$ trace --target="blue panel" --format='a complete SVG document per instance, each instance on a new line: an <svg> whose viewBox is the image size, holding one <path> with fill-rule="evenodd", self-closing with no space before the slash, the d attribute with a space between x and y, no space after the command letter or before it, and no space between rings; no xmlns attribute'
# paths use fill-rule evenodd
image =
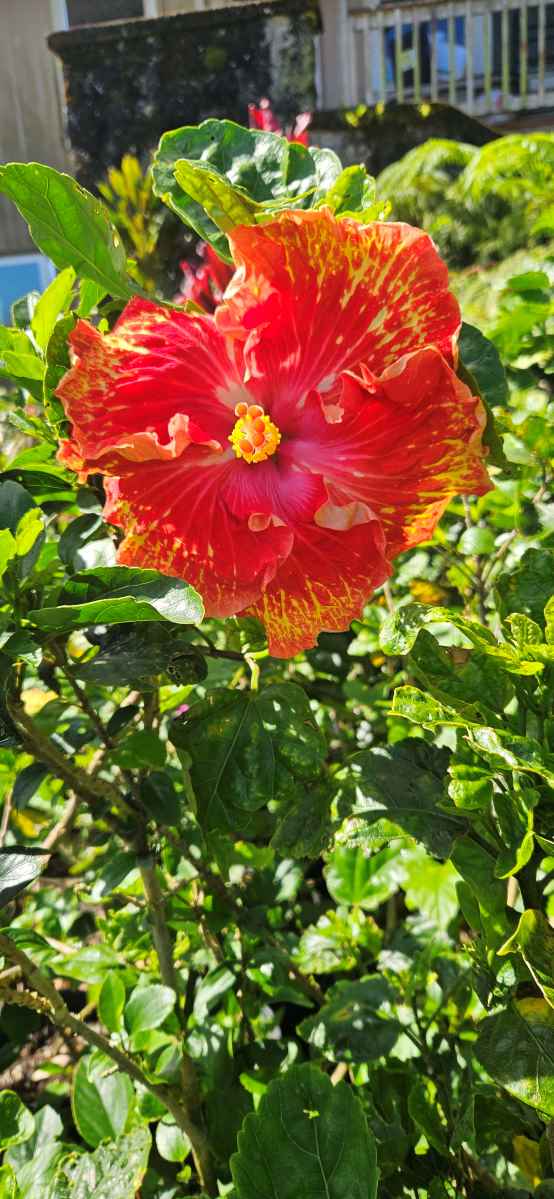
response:
<svg viewBox="0 0 554 1199"><path fill-rule="evenodd" d="M42 292L54 275L52 264L45 258L39 255L23 255L19 257L0 258L0 324L10 324L10 309L12 303L30 291L35 290Z"/></svg>

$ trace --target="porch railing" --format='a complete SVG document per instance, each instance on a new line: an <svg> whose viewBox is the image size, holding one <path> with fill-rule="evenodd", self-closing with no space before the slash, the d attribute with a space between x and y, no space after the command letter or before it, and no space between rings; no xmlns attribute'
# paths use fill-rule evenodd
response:
<svg viewBox="0 0 554 1199"><path fill-rule="evenodd" d="M373 104L390 100L419 102L442 100L474 115L489 115L554 106L554 0L538 0L537 4L521 0L429 0L425 3L404 2L399 5L386 2L377 7L359 3L347 5L341 32L342 71L346 105Z"/></svg>

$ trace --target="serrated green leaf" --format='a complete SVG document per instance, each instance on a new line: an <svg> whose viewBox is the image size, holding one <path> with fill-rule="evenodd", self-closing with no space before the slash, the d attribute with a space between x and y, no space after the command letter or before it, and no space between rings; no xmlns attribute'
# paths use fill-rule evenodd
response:
<svg viewBox="0 0 554 1199"><path fill-rule="evenodd" d="M342 1081L334 1088L328 1077L311 1065L296 1066L271 1082L256 1113L248 1115L238 1138L238 1151L231 1159L231 1171L238 1199L297 1199L301 1195L309 1195L311 1199L376 1199L379 1174L376 1162L376 1149L360 1101Z"/></svg>

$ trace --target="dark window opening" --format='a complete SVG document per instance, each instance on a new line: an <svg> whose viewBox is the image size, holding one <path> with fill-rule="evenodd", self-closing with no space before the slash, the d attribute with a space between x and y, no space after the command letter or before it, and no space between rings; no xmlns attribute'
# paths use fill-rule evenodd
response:
<svg viewBox="0 0 554 1199"><path fill-rule="evenodd" d="M92 24L143 17L143 0L66 0L68 21L70 27L88 24Z"/></svg>

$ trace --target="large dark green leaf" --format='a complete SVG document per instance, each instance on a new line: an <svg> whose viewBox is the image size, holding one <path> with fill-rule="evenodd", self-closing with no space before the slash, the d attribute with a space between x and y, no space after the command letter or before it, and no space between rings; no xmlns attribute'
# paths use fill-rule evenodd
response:
<svg viewBox="0 0 554 1199"><path fill-rule="evenodd" d="M217 177L235 187L234 200L248 206L249 201L261 204L288 200L293 207L310 207L320 199L341 173L340 161L332 151L315 148L309 149L271 133L246 129L231 121L210 119L197 126L187 126L167 133L162 137L153 165L154 190L171 208L205 240L212 244L220 255L230 261L227 238L209 214L214 199L204 194L203 203L199 203L197 185L200 177L196 175L192 194L187 191L183 162L187 164L189 182L194 178L189 169L196 164L208 169L211 192ZM177 163L185 191L176 180ZM201 182L208 184L207 174Z"/></svg>
<svg viewBox="0 0 554 1199"><path fill-rule="evenodd" d="M92 279L115 296L128 298L135 289L126 273L126 256L124 247L118 233L111 224L106 210L101 202L69 176L43 164L32 163L9 163L0 167L0 190L14 202L29 225L31 235L39 249L51 259L59 269L73 267L77 274Z"/></svg>
<svg viewBox="0 0 554 1199"><path fill-rule="evenodd" d="M0 1094L0 1149L5 1149L27 1141L32 1136L34 1129L34 1119L32 1114L22 1102L18 1095L11 1090L3 1090Z"/></svg>
<svg viewBox="0 0 554 1199"><path fill-rule="evenodd" d="M175 624L199 624L203 617L203 607L200 597L190 585L180 580L162 575L156 571L124 567L100 567L80 572L68 581L59 596L57 605L33 610L29 614L29 619L41 628L59 632L96 624L108 625L142 621L168 621Z"/></svg>
<svg viewBox="0 0 554 1199"><path fill-rule="evenodd" d="M451 807L447 793L449 754L447 750L437 748L415 738L409 738L392 746L367 750L353 756L341 801L341 814L354 817L358 826L369 825L368 839L375 840L384 834L379 828L380 823L387 822L384 835L390 835L388 822L392 822L405 832L419 840L436 856L448 856L454 839L464 830L464 822L456 812L447 810Z"/></svg>
<svg viewBox="0 0 554 1199"><path fill-rule="evenodd" d="M506 408L508 400L508 386L505 372L497 348L476 327L463 322L459 339L460 361L460 375L474 392L480 395L486 411L487 422L482 441L489 449L489 459L492 464L502 468L508 474L513 473L513 468L505 455L501 439L496 428L492 408L497 407Z"/></svg>
<svg viewBox="0 0 554 1199"><path fill-rule="evenodd" d="M402 1030L400 1025L391 1012L393 994L385 980L378 977L367 977L354 982L339 982L328 992L325 1003L318 1013L305 1019L298 1028L299 1034L311 1044L314 1049L336 1062L342 1061L360 1063L373 1061L391 1052Z"/></svg>
<svg viewBox="0 0 554 1199"><path fill-rule="evenodd" d="M217 690L211 693L205 701L194 704L182 719L172 722L170 738L177 748L190 754L192 760L191 777L198 805L198 818L206 828L247 829L257 811L273 800L287 800L291 776L300 780L317 780L325 754L325 743L313 719L307 699L300 687L290 683L280 683L255 692Z"/></svg>
<svg viewBox="0 0 554 1199"><path fill-rule="evenodd" d="M231 1169L238 1199L296 1199L300 1196L308 1196L312 1199L376 1199L379 1172L376 1163L375 1143L369 1131L361 1103L344 1082L334 1087L328 1077L311 1065L294 1067L271 1083L256 1113L248 1115L238 1138L238 1151L231 1159Z"/></svg>
<svg viewBox="0 0 554 1199"><path fill-rule="evenodd" d="M554 1117L554 1010L544 999L526 998L515 1002L506 1010L486 1020L483 1025L476 1046L476 1056L493 1079L519 1100L541 1111L550 1118Z"/></svg>

